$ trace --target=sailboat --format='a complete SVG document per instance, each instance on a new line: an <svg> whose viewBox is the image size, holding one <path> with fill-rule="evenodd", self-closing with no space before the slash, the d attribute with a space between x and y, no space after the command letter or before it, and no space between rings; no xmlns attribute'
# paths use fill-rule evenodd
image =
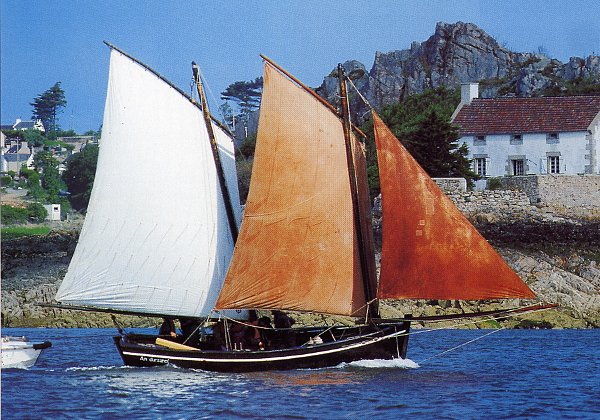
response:
<svg viewBox="0 0 600 420"><path fill-rule="evenodd" d="M71 265L56 297L61 305L120 313L195 319L199 321L195 342L153 334L122 333L113 339L125 364L135 366L177 365L181 367L230 372L324 367L364 359L406 358L412 318L381 319L378 302L383 299L448 299L535 298L534 294L455 207L373 111L384 216L381 273L377 279L364 146L360 131L350 123L344 70L338 67L342 114L285 70L264 55L264 83L252 177L247 202L241 219L232 141L208 111L199 76L194 73L201 101L200 105L139 61L111 45L110 73L98 168L86 219ZM351 317L356 324L274 328L247 321L253 310L294 311ZM259 329L265 343L250 348L229 334L236 326L251 330Z"/></svg>

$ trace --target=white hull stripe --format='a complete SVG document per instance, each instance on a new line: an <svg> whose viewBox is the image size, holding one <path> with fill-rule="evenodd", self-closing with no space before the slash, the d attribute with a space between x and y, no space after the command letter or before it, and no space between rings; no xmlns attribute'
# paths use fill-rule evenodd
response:
<svg viewBox="0 0 600 420"><path fill-rule="evenodd" d="M123 351L123 355L145 357L151 357L157 359L182 360L215 363L237 363L260 362L268 362L303 358L314 357L332 353L341 352L370 345L378 342L400 336L406 334L406 330L402 330L382 337L378 337L367 341L361 342L338 348L332 349L306 354L300 354L285 356L278 356L266 358L223 359L173 356L157 355L153 355L146 353L142 353Z"/></svg>

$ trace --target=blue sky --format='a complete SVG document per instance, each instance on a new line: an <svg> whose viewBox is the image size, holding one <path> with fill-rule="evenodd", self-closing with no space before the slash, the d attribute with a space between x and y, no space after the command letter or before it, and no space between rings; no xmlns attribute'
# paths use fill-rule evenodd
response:
<svg viewBox="0 0 600 420"><path fill-rule="evenodd" d="M553 57L565 62L571 56L600 55L600 2L589 0L553 1L474 1L405 1L395 0L347 1L223 0L219 1L45 0L0 0L1 124L13 123L16 117L31 118L32 109L29 103L59 80L66 95L67 105L60 117L61 128L81 132L98 129L102 121L108 70L109 49L101 41L107 40L150 66L184 90L189 91L192 59L198 62L215 99L232 82L260 77L262 69L259 53L269 56L310 86L318 86L337 63L352 59L361 60L370 70L376 50L385 52L408 48L412 41L424 41L433 34L436 22L473 22L515 52L535 52L541 46Z"/></svg>

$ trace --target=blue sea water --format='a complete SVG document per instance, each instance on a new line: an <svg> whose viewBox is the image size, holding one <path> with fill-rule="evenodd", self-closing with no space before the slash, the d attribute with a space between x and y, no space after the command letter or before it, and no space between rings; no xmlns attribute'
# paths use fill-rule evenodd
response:
<svg viewBox="0 0 600 420"><path fill-rule="evenodd" d="M54 345L41 355L36 366L27 370L5 369L1 372L1 419L65 418L80 419L195 419L202 418L279 419L432 418L439 419L570 418L585 419L600 418L600 330L504 330L435 357L446 350L488 333L484 330L445 330L414 334L409 344L409 362L368 361L326 369L230 374L215 373L169 367L151 368L124 367L112 342L115 331L110 329L18 329L4 328L2 335L24 335L33 340L50 340Z"/></svg>

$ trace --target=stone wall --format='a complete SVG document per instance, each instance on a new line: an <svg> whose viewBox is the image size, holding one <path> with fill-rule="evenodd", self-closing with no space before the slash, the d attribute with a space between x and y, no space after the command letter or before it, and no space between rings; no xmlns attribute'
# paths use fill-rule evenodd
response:
<svg viewBox="0 0 600 420"><path fill-rule="evenodd" d="M434 180L443 191L447 193L454 192L466 192L467 188L467 183L465 178L434 178Z"/></svg>
<svg viewBox="0 0 600 420"><path fill-rule="evenodd" d="M542 217L543 215L536 206L533 206L524 192L517 190L485 190L481 191L473 191L463 192L455 191L446 193L464 215L471 220L479 222L484 222L491 223L499 221L512 221L518 219L529 219Z"/></svg>
<svg viewBox="0 0 600 420"><path fill-rule="evenodd" d="M595 219L600 217L600 175L573 175L550 174L546 175L534 175L510 177L504 177L500 179L503 189L518 190L526 193L531 203L561 215L587 219Z"/></svg>
<svg viewBox="0 0 600 420"><path fill-rule="evenodd" d="M501 220L510 221L510 220L536 217L540 215L540 211L536 206L532 205L527 193L519 188L509 188L501 190L487 190L467 191L465 178L433 178L437 184L446 194L466 217L474 221L485 222L493 222ZM378 203L376 200L375 206L377 209ZM532 189L537 191L537 187ZM379 214L376 210L375 215Z"/></svg>

